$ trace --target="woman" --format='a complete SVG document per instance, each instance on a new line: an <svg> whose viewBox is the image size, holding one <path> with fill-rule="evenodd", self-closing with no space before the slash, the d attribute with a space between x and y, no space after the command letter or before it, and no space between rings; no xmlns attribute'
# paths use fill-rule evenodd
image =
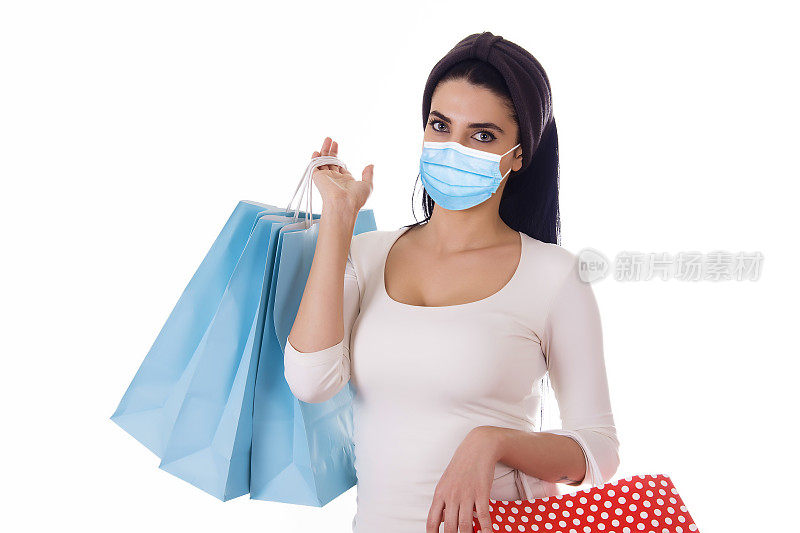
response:
<svg viewBox="0 0 800 533"><path fill-rule="evenodd" d="M546 74L532 55L500 37L487 32L466 37L433 68L423 96L424 143L420 163L425 221L390 231L372 231L353 236L355 217L373 189L373 164L366 167L359 182L340 166L321 166L312 177L324 200L310 276L285 351L285 376L295 396L306 402L324 402L351 380L354 388L353 418L357 477L357 509L352 529L359 533L402 533L439 532L471 532L474 511L483 531L494 531L489 521L489 499L512 500L561 494L556 484L606 483L619 467L618 444L609 398L598 309L590 286L579 279L575 255L559 246L557 136ZM532 418L541 398L534 384L548 372L562 417L562 430L534 431ZM338 145L327 137L317 155L337 155Z"/></svg>

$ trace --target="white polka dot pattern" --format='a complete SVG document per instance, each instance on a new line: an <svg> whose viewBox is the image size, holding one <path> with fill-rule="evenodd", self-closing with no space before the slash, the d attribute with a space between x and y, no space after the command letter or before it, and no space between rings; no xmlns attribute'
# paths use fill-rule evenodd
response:
<svg viewBox="0 0 800 533"><path fill-rule="evenodd" d="M572 493L529 500L489 500L493 532L482 532L473 512L473 529L475 533L525 533L532 532L557 533L697 533L698 529L669 477L661 474L632 476Z"/></svg>

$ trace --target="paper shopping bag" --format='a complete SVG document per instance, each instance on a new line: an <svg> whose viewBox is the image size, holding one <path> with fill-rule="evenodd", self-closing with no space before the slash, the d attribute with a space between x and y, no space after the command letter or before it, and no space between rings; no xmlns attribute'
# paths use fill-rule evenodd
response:
<svg viewBox="0 0 800 533"><path fill-rule="evenodd" d="M185 395L185 391L194 372L197 361L194 355L215 315L220 302L253 230L258 216L264 213L283 213L282 208L243 200L236 207L183 292L127 389L111 419L158 456L162 457L179 408Z"/></svg>
<svg viewBox="0 0 800 533"><path fill-rule="evenodd" d="M224 501L248 493L253 394L260 344L260 333L263 327L269 273L273 262L279 229L287 224L289 219L285 217L261 216L257 221L213 319L195 354L196 367L185 393L159 467Z"/></svg>
<svg viewBox="0 0 800 533"><path fill-rule="evenodd" d="M159 466L224 501L246 493L250 487L253 416L255 386L265 329L273 330L274 319L266 319L267 309L274 304L269 291L275 287L272 276L276 272L282 235L299 229L309 230L320 215L314 215L311 204L311 172L318 164L344 164L334 157L324 156L312 160L295 193L303 186L308 208L302 214L304 222L299 222L300 207L291 212L291 204L285 209L255 202L240 202L173 310L111 419L163 459Z"/></svg>
<svg viewBox="0 0 800 533"><path fill-rule="evenodd" d="M316 224L308 229L281 232L274 263L257 374L253 415L250 498L321 507L356 484L351 403L353 394L349 382L337 395L325 402L309 404L295 398L284 377L283 352L289 332L296 316L310 270L319 229ZM373 210L362 210L358 214L353 235L376 229Z"/></svg>
<svg viewBox="0 0 800 533"><path fill-rule="evenodd" d="M579 532L583 533L604 532L632 533L637 532L680 533L698 532L697 528L684 503L669 477L662 474L632 476L571 493L528 500L490 500L489 510L494 532ZM473 510L473 533L481 533L480 525Z"/></svg>

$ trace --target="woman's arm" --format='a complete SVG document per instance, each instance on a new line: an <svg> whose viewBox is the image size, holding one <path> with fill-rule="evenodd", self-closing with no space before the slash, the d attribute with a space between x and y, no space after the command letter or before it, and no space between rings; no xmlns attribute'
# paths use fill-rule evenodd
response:
<svg viewBox="0 0 800 533"><path fill-rule="evenodd" d="M293 393L298 399L311 403L318 403L332 398L348 382L350 375L349 344L350 331L359 311L359 295L358 282L349 253L349 249L354 230L355 216L344 210L323 206L317 243L310 273L296 318L287 340L284 356L285 377Z"/></svg>
<svg viewBox="0 0 800 533"><path fill-rule="evenodd" d="M342 340L343 334L343 303L344 273L357 215L337 206L323 205L322 214L319 221L318 236L311 268L295 321L289 335L288 340L293 347L302 352L314 352L330 346Z"/></svg>
<svg viewBox="0 0 800 533"><path fill-rule="evenodd" d="M560 414L562 428L558 430L548 430L541 433L563 436L573 439L583 451L584 466L570 469L565 473L569 475L585 470L585 475L569 485L578 485L588 481L592 486L601 485L611 479L619 465L619 444L612 411L604 357L601 321L598 307L591 285L581 280L578 274L578 263L577 259L553 299L545 328L542 347Z"/></svg>
<svg viewBox="0 0 800 533"><path fill-rule="evenodd" d="M483 431L486 439L490 441L488 448L495 451L496 460L545 481L557 483L565 483L573 486L582 484L585 475L587 462L581 447L575 440L569 437L545 432L529 432L516 429L491 426L481 426L475 431Z"/></svg>
<svg viewBox="0 0 800 533"><path fill-rule="evenodd" d="M533 433L504 429L495 432L499 461L546 481L566 483L573 486L588 482L594 487L611 480L619 465L619 444L611 408L604 356L600 315L591 285L580 280L576 262L570 272L562 282L553 299L546 323L542 343L542 352L547 363L554 393L558 403L562 426L561 430L549 430Z"/></svg>
<svg viewBox="0 0 800 533"><path fill-rule="evenodd" d="M357 280L349 252L358 213L370 195L373 187L373 164L364 168L361 181L355 180L349 171L337 165L325 164L314 170L311 179L322 195L323 205L318 230L317 241L309 275L294 323L288 336L284 354L285 376L291 390L298 399L311 403L322 402L334 396L347 382L350 376L349 345L350 330L358 312L360 298ZM320 151L312 153L312 158L320 156L338 156L338 144L327 136Z"/></svg>

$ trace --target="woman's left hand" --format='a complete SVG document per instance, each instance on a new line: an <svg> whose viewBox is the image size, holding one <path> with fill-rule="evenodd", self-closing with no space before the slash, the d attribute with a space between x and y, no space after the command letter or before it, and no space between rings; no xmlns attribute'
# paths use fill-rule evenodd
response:
<svg viewBox="0 0 800 533"><path fill-rule="evenodd" d="M445 522L444 533L472 533L473 509L477 511L477 517L482 532L493 532L489 511L489 502L496 464L499 457L499 429L491 426L479 426L470 431L457 449L437 485L427 520L426 533L438 533L441 522Z"/></svg>

